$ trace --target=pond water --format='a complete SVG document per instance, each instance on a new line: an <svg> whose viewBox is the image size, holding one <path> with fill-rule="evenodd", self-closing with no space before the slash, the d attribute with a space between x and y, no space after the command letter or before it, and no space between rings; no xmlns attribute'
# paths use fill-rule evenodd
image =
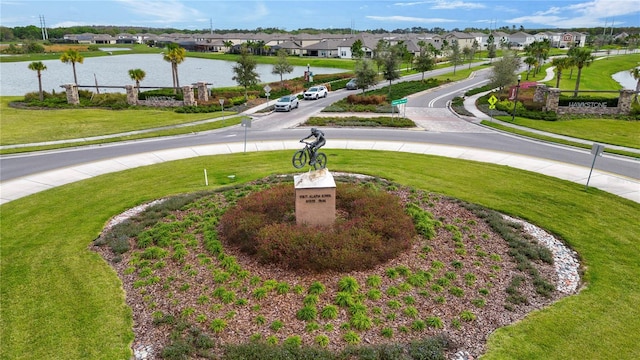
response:
<svg viewBox="0 0 640 360"><path fill-rule="evenodd" d="M632 70L625 70L627 71L623 71L613 74L612 77L615 80L625 89L628 89L635 90L637 82L633 77L630 72Z"/></svg>
<svg viewBox="0 0 640 360"><path fill-rule="evenodd" d="M100 86L122 86L135 84L127 74L130 69L143 69L146 75L140 86L172 87L171 64L163 59L161 54L127 54L90 58L85 58L82 64L76 62L76 70L79 85L92 86L90 90L95 91L96 81L101 92L125 92L124 88L100 88ZM192 84L201 81L211 83L210 88L238 86L232 78L234 74L232 69L236 62L193 58L187 58L184 62L178 65L179 81L181 85ZM38 92L37 72L28 69L29 62L15 62L13 63L0 63L0 96L21 96L29 92ZM65 90L60 85L74 82L72 64L65 64L58 60L47 60L43 62L47 69L42 72L43 91L60 93ZM265 83L279 81L281 76L272 74L273 65L265 64L258 64L256 70L260 77L260 82ZM294 71L283 76L284 80L303 76L307 66L294 66ZM314 74L325 74L346 72L344 69L324 68L310 68Z"/></svg>

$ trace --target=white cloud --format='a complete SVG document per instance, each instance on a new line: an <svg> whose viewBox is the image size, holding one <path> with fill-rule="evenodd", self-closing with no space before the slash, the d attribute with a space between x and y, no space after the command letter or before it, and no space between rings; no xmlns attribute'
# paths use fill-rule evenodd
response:
<svg viewBox="0 0 640 360"><path fill-rule="evenodd" d="M437 23L456 22L457 20L446 19L440 18L424 18L401 16L366 16L366 18L379 21L390 22L406 22L429 23Z"/></svg>
<svg viewBox="0 0 640 360"><path fill-rule="evenodd" d="M392 5L405 7L412 6L430 4L434 4L428 8L435 10L443 10L464 9L469 10L485 8L487 7L483 4L479 3L465 2L461 0L455 0L451 1L447 0L429 0L427 1L405 2L401 2L395 3Z"/></svg>
<svg viewBox="0 0 640 360"><path fill-rule="evenodd" d="M463 9L468 10L481 9L486 8L486 5L479 3L466 2L458 0L451 1L443 0L436 0L434 5L430 8L436 10L442 10Z"/></svg>
<svg viewBox="0 0 640 360"><path fill-rule="evenodd" d="M132 12L150 18L155 18L149 22L167 24L183 22L201 18L206 16L196 9L188 7L180 1L176 0L164 0L160 1L144 0L115 0L127 8Z"/></svg>
<svg viewBox="0 0 640 360"><path fill-rule="evenodd" d="M515 24L524 24L526 23L565 28L578 27L590 27L603 26L606 21L615 21L615 16L627 16L634 13L640 13L640 9L637 0L593 0L591 1L574 4L562 7L553 6L545 10L536 12L529 16L523 16L507 20L504 22ZM623 22L619 20L617 22L620 26Z"/></svg>

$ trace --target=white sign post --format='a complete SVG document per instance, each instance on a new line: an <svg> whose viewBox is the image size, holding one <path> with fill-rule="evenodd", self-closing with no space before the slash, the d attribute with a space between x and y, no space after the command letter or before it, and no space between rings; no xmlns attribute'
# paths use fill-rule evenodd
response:
<svg viewBox="0 0 640 360"><path fill-rule="evenodd" d="M263 90L265 91L265 95L267 98L267 107L269 106L269 102L270 92L272 90L270 86L268 84L264 86Z"/></svg>
<svg viewBox="0 0 640 360"><path fill-rule="evenodd" d="M225 111L224 110L224 104L225 100L224 98L220 98L219 101L219 102L221 106L221 112Z"/></svg>
<svg viewBox="0 0 640 360"><path fill-rule="evenodd" d="M591 154L595 156L594 157L592 163L588 178L586 183L585 190L587 190L592 172L595 164L596 159L598 156L602 156L603 151L605 147L604 145L595 143L592 145Z"/></svg>
<svg viewBox="0 0 640 360"><path fill-rule="evenodd" d="M246 152L247 131L247 128L251 127L251 118L246 118L241 121L241 126L245 128L244 145L244 152Z"/></svg>

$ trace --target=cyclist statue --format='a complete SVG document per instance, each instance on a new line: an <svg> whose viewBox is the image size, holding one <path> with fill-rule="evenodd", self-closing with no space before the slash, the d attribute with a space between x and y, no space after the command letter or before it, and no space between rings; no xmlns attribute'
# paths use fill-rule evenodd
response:
<svg viewBox="0 0 640 360"><path fill-rule="evenodd" d="M312 167L315 164L317 151L319 148L325 145L326 141L324 137L324 133L316 128L311 128L311 134L304 138L300 140L301 142L312 137L315 137L315 142L314 140L310 145L311 154L309 163Z"/></svg>

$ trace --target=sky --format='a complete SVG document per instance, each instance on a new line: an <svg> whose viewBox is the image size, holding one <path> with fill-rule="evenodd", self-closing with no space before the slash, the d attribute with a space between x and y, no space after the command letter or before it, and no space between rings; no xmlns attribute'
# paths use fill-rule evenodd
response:
<svg viewBox="0 0 640 360"><path fill-rule="evenodd" d="M419 27L430 29L436 27L447 30L468 28L495 29L503 26L528 29L640 26L640 0L423 0L394 1L378 0L263 0L259 1L239 0L85 0L63 1L1 0L0 5L0 26L12 27L33 25L39 27L44 23L47 28L99 25L130 26L157 28L172 28L182 30L215 30L273 28L290 31L306 28L322 29L339 28L349 28L359 31L378 29L392 30Z"/></svg>

